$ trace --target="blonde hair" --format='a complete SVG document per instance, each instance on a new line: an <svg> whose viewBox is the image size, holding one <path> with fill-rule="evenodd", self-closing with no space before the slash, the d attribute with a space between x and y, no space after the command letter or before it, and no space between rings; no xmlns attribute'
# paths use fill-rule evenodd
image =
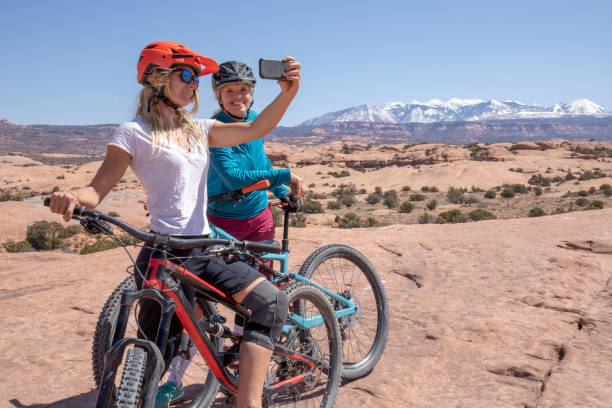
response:
<svg viewBox="0 0 612 408"><path fill-rule="evenodd" d="M168 142L171 131L181 130L186 134L190 144L195 144L202 143L206 146L206 137L202 132L199 126L191 119L190 115L196 113L199 107L198 89L194 89L194 94L192 99L193 107L189 112L182 108L178 108L174 110L174 115L170 124L165 124L162 118L159 100L150 100L155 97L156 92L149 86L144 86L139 97L139 102L137 110L137 116L141 117L147 122L151 129L152 147L154 152L159 152L162 145ZM169 84L169 76L174 70L157 67L151 70L144 78L156 89L161 89Z"/></svg>

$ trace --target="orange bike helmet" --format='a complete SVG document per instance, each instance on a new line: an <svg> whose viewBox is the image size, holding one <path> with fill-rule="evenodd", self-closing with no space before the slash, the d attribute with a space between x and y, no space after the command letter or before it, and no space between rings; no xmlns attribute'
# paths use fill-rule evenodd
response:
<svg viewBox="0 0 612 408"><path fill-rule="evenodd" d="M158 66L166 69L178 64L189 65L195 69L197 75L201 76L217 72L220 69L218 63L213 59L197 53L193 51L184 45L177 42L165 41L154 42L146 46L141 53L137 65L137 81L144 85L144 77L151 67Z"/></svg>

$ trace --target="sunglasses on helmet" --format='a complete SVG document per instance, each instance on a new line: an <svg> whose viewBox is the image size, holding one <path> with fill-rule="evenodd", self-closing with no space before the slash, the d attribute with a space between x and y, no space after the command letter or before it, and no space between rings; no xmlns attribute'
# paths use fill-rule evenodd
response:
<svg viewBox="0 0 612 408"><path fill-rule="evenodd" d="M183 68L184 69L178 69L174 71L179 72L180 72L180 77L181 81L187 84L191 83L193 81L196 88L199 86L199 77L194 75L191 71L188 70Z"/></svg>

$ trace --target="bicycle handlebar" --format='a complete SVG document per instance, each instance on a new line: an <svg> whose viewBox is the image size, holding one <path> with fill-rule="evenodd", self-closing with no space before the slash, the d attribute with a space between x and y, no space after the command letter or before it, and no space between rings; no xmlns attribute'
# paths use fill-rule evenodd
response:
<svg viewBox="0 0 612 408"><path fill-rule="evenodd" d="M89 217L105 221L120 228L129 234L146 243L152 244L155 247L167 247L177 249L190 249L200 247L206 247L216 245L223 245L233 247L240 250L246 250L258 252L277 253L281 253L281 249L274 245L265 244L257 242L209 238L193 238L187 239L159 233L146 232L107 214L78 205L73 210L73 218L80 219L79 217ZM50 204L50 197L45 197L43 204L48 207Z"/></svg>

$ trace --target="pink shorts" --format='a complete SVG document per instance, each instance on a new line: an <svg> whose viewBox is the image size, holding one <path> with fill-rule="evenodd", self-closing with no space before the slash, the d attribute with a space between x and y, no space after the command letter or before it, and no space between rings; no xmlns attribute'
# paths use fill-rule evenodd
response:
<svg viewBox="0 0 612 408"><path fill-rule="evenodd" d="M264 210L254 217L247 219L233 219L217 217L209 214L207 215L209 222L222 229L238 240L260 241L269 240L273 240L275 233L273 216L268 206Z"/></svg>

